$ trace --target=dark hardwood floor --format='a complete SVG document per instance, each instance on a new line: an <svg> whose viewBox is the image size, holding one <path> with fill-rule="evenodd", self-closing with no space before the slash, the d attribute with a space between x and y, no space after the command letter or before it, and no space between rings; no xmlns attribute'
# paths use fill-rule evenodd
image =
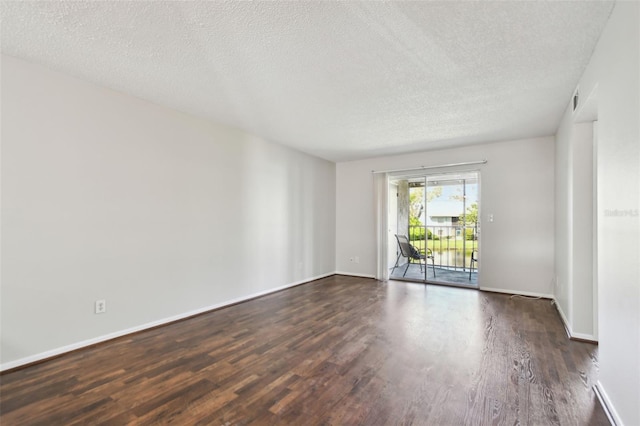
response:
<svg viewBox="0 0 640 426"><path fill-rule="evenodd" d="M609 424L592 390L597 368L597 346L569 341L555 309L548 300L531 300L472 290L392 281L383 283L361 278L334 276L173 324L118 339L0 376L0 421L1 425L114 424L296 424L376 425L397 424L436 425L566 425Z"/></svg>

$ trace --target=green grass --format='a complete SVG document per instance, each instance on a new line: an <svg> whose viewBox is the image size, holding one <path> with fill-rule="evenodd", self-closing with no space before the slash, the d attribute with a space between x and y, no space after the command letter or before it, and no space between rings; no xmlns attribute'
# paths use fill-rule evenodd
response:
<svg viewBox="0 0 640 426"><path fill-rule="evenodd" d="M470 254L473 250L477 250L477 241L457 239L451 238L452 239L428 240L428 248L436 252L450 250L461 250L465 247L465 253ZM425 246L425 240L415 240L410 242L417 249L423 253Z"/></svg>

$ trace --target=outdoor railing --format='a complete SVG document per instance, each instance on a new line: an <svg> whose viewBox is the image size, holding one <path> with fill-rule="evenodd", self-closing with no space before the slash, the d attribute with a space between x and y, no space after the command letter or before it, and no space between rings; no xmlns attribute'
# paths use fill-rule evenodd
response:
<svg viewBox="0 0 640 426"><path fill-rule="evenodd" d="M426 253L425 247L431 250L431 253L434 257L434 262L436 266L456 270L469 271L469 267L472 271L476 271L477 263L471 264L472 252L478 250L478 234L476 225L466 226L448 226L444 225L440 226L435 226L418 225L414 226L409 226L409 238L411 244L423 253Z"/></svg>

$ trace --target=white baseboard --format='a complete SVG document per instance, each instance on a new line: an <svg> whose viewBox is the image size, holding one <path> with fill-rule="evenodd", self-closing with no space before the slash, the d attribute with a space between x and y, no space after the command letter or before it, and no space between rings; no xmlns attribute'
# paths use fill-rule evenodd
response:
<svg viewBox="0 0 640 426"><path fill-rule="evenodd" d="M533 292L520 291L508 289L504 289L484 287L478 288L482 291L494 292L515 295L517 295L533 297L537 297L549 299L553 299L553 295Z"/></svg>
<svg viewBox="0 0 640 426"><path fill-rule="evenodd" d="M624 426L622 421L610 400L600 381L597 381L594 387L594 391L604 410L606 414L611 425L616 426Z"/></svg>
<svg viewBox="0 0 640 426"><path fill-rule="evenodd" d="M554 304L559 314L567 332L570 338L589 341L592 342L598 342L597 338L593 335L582 333L577 333L573 331L571 325L568 320L560 305L554 297L553 300Z"/></svg>
<svg viewBox="0 0 640 426"><path fill-rule="evenodd" d="M74 343L26 357L16 360L0 364L0 371L4 371L57 356L69 352L130 334L173 322L213 310L263 296L292 287L336 274L335 271L298 281L282 286L230 300L158 320L93 338Z"/></svg>
<svg viewBox="0 0 640 426"><path fill-rule="evenodd" d="M565 314L560 305L554 297L553 302L554 300L554 305L556 308L566 329L570 336L571 336L571 327L569 322Z"/></svg>
<svg viewBox="0 0 640 426"><path fill-rule="evenodd" d="M366 278L375 279L375 275L366 274L362 274L349 272L340 271L336 271L335 274L338 275L342 275L349 276Z"/></svg>

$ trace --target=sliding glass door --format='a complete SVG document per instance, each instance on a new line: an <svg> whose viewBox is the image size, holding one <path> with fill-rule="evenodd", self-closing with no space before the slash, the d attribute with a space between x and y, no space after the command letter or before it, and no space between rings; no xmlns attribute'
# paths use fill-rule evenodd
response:
<svg viewBox="0 0 640 426"><path fill-rule="evenodd" d="M479 198L479 172L474 171L451 173L396 177L390 179L389 197L389 250L390 278L417 281L477 287L479 258L479 238L480 234L478 224Z"/></svg>

